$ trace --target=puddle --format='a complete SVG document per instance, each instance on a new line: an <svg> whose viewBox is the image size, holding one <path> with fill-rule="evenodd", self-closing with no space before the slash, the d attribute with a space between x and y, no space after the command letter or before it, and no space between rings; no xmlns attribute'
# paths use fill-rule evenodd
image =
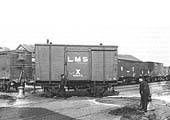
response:
<svg viewBox="0 0 170 120"><path fill-rule="evenodd" d="M6 106L17 105L21 105L30 103L32 101L25 99L18 99L15 97L7 95L0 95L1 105L2 106Z"/></svg>
<svg viewBox="0 0 170 120"><path fill-rule="evenodd" d="M93 100L87 100L90 102L97 105L102 105L115 107L123 107L121 105L115 104L111 104L98 101L95 99L91 99Z"/></svg>
<svg viewBox="0 0 170 120"><path fill-rule="evenodd" d="M13 105L15 103L16 99L17 98L13 98L15 97L9 95L3 94L4 95L0 95L0 104L1 102L0 107L8 107L6 106Z"/></svg>
<svg viewBox="0 0 170 120"><path fill-rule="evenodd" d="M0 95L0 99L7 100L13 100L14 98L14 97L7 95Z"/></svg>
<svg viewBox="0 0 170 120"><path fill-rule="evenodd" d="M14 105L16 103L16 99L11 99L13 100L10 100L6 103L9 105Z"/></svg>

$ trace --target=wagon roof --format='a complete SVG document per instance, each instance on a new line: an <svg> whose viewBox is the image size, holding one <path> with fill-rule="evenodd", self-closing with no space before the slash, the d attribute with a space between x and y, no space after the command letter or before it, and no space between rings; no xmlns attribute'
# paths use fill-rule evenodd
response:
<svg viewBox="0 0 170 120"><path fill-rule="evenodd" d="M158 64L162 64L164 63L153 61L155 62L151 61L145 61L145 63Z"/></svg>
<svg viewBox="0 0 170 120"><path fill-rule="evenodd" d="M89 47L87 46L92 47L101 47L99 46L107 47L111 47L118 48L118 46L114 45L78 45L64 44L35 44L35 46L50 46L48 45L57 46L66 46L73 47L71 46L76 47Z"/></svg>
<svg viewBox="0 0 170 120"><path fill-rule="evenodd" d="M126 55L122 54L119 54L118 57L118 59L132 61L136 61L143 62L141 60L131 55L127 55L126 53Z"/></svg>

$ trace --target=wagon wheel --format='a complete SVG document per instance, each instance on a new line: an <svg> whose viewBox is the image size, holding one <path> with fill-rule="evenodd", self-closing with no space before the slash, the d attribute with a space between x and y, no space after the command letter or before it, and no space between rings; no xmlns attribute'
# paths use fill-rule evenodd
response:
<svg viewBox="0 0 170 120"><path fill-rule="evenodd" d="M48 87L44 87L44 92L47 97L52 97L52 92L50 88Z"/></svg>
<svg viewBox="0 0 170 120"><path fill-rule="evenodd" d="M8 83L8 86L12 87L16 89L17 92L18 90L18 88L20 85L21 84L14 81L10 81L12 82Z"/></svg>
<svg viewBox="0 0 170 120"><path fill-rule="evenodd" d="M94 93L95 92L94 88L95 90L94 86L88 86L86 91L88 92L89 96L95 96Z"/></svg>
<svg viewBox="0 0 170 120"><path fill-rule="evenodd" d="M95 92L97 93L95 93L96 97L103 97L104 94L106 90L106 87L97 87Z"/></svg>
<svg viewBox="0 0 170 120"><path fill-rule="evenodd" d="M7 87L6 83L5 85L4 83L2 86L2 91L6 91Z"/></svg>
<svg viewBox="0 0 170 120"><path fill-rule="evenodd" d="M3 87L3 91L8 92L10 89L10 85L6 84L4 84Z"/></svg>
<svg viewBox="0 0 170 120"><path fill-rule="evenodd" d="M74 89L74 91L79 91L79 87L77 86L75 86Z"/></svg>

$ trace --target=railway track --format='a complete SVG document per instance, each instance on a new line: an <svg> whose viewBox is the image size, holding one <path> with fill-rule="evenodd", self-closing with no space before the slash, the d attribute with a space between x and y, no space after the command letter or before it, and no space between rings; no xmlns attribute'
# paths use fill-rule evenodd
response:
<svg viewBox="0 0 170 120"><path fill-rule="evenodd" d="M135 84L133 85L127 85L119 86L115 86L115 90L121 91L134 90L139 88L139 84ZM158 84L161 84L162 85L166 83L167 82L169 81L161 81L163 82L159 82L149 83L149 85L153 87L158 86Z"/></svg>

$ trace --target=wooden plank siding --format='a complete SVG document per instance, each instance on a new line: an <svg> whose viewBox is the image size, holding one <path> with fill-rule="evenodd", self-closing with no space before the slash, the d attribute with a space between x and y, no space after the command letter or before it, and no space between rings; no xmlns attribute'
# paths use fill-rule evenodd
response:
<svg viewBox="0 0 170 120"><path fill-rule="evenodd" d="M36 80L45 81L49 81L50 76L49 78L50 73L49 71L50 67L49 64L51 61L51 81L60 81L60 76L63 72L64 73L68 76L68 80L81 80L104 81L110 81L117 78L117 46L98 46L78 45L60 45L40 44L36 44L35 46L36 58ZM51 58L49 57L50 55L48 54L51 54Z"/></svg>

